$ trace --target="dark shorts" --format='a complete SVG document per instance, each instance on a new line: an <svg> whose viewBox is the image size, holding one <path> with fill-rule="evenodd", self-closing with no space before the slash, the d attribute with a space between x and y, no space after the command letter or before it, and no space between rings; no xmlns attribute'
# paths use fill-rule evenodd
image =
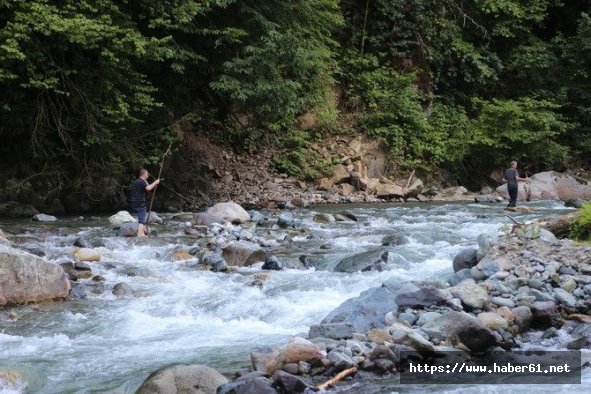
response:
<svg viewBox="0 0 591 394"><path fill-rule="evenodd" d="M132 209L135 214L138 218L138 222L142 224L146 224L147 217L146 208L145 206L133 206Z"/></svg>

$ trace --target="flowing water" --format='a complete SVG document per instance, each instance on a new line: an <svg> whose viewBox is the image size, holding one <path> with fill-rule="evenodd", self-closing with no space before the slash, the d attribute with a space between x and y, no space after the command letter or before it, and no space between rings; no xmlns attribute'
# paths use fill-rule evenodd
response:
<svg viewBox="0 0 591 394"><path fill-rule="evenodd" d="M324 206L292 211L299 231L292 231L293 243L281 245L274 253L282 259L296 261L302 255L310 256L316 269L273 271L262 287L252 286L253 276L260 271L260 264L231 273L200 272L186 263L170 261L170 252L179 245L190 245L195 241L183 235L183 221L169 220L157 239L118 239L107 226L105 217L82 221L72 218L46 224L18 221L0 221L0 228L15 235L13 242L27 248L44 250L51 260L70 253L75 239L81 236L100 238L104 243L101 263L91 263L93 272L106 278L87 299L14 308L0 312L0 392L63 393L134 392L150 372L174 363L195 363L208 365L229 376L238 370L249 368L250 352L256 347L282 344L295 334L305 333L345 300L394 276L420 280L441 280L452 272L451 263L454 255L465 247L475 246L480 233L496 234L509 221L501 205L475 204L378 205ZM378 247L385 235L406 235L410 243L392 248L387 271L349 274L330 272L341 258ZM369 383L348 388L356 393L425 392L511 392L517 386L407 386L383 383L377 385ZM520 221L567 212L562 204L551 202L529 203L536 210L530 215L511 214ZM345 209L357 216L359 222L315 223L312 216L320 212L335 213ZM591 378L586 370L583 386L528 386L528 391L549 392L591 390ZM133 297L117 298L110 291L120 281L133 288ZM9 372L15 372L12 386L1 379ZM281 236L281 231L268 231L268 237Z"/></svg>

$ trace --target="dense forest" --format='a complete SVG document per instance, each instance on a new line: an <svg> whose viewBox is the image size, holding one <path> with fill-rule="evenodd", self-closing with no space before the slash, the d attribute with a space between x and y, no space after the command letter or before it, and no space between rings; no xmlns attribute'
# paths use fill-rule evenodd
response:
<svg viewBox="0 0 591 394"><path fill-rule="evenodd" d="M460 177L482 178L516 156L529 171L591 166L591 1L587 0L71 0L0 0L0 199L54 198L64 192L79 191L95 198L107 198L130 179L130 169L157 164L169 143L182 144L180 130L188 130L239 150L254 151L263 143L293 150L275 162L277 170L304 177L315 175L306 168L306 147L308 142L330 133L360 133L383 138L397 167L392 171L414 169L424 173L441 168ZM300 121L304 115L315 120L305 125Z"/></svg>

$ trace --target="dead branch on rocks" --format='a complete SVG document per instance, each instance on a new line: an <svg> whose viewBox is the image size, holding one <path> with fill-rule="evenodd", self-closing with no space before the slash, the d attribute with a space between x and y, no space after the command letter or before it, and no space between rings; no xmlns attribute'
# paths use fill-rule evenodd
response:
<svg viewBox="0 0 591 394"><path fill-rule="evenodd" d="M325 390L330 387L334 385L337 382L343 379L348 376L357 372L357 368L355 367L351 367L340 372L332 378L321 384L316 387L320 390Z"/></svg>

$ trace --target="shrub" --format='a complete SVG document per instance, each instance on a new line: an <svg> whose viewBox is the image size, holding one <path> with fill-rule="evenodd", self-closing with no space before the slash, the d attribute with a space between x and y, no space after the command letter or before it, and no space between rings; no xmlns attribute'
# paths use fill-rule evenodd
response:
<svg viewBox="0 0 591 394"><path fill-rule="evenodd" d="M589 203L584 204L579 213L572 227L570 236L575 239L585 241L591 241L591 202L587 202Z"/></svg>

